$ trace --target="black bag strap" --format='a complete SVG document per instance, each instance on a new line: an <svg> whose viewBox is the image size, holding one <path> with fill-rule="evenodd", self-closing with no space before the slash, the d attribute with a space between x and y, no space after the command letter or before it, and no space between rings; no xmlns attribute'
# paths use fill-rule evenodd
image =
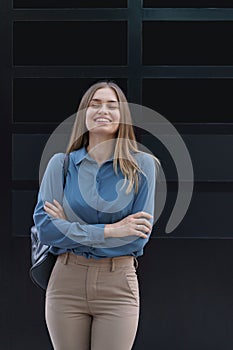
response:
<svg viewBox="0 0 233 350"><path fill-rule="evenodd" d="M66 177L68 169L69 163L69 153L65 155L63 167L64 180L63 183L63 188L65 188L66 181Z"/></svg>

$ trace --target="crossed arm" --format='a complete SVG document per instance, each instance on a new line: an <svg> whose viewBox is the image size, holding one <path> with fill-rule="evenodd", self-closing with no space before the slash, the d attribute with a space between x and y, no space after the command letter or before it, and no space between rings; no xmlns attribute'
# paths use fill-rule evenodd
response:
<svg viewBox="0 0 233 350"><path fill-rule="evenodd" d="M104 231L104 238L117 237L136 236L144 238L148 238L147 234L152 232L152 225L149 221L149 219L152 219L152 215L143 211L141 211L134 214L129 215L123 219L115 223L111 224L105 224ZM65 220L67 220L66 216L64 212L63 208L58 201L54 199L52 203L46 201L44 206L44 210L50 215L54 218L59 218Z"/></svg>

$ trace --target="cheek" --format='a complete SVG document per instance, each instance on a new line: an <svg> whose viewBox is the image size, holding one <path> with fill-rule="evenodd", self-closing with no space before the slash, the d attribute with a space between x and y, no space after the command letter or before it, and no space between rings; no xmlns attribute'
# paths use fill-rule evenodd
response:
<svg viewBox="0 0 233 350"><path fill-rule="evenodd" d="M88 126L90 125L91 121L91 114L88 110L86 113L85 123L88 130Z"/></svg>
<svg viewBox="0 0 233 350"><path fill-rule="evenodd" d="M117 132L119 130L120 122L120 116L118 116L114 118L114 123L115 121L114 127L113 127L115 132Z"/></svg>
<svg viewBox="0 0 233 350"><path fill-rule="evenodd" d="M119 124L120 122L120 112L116 112L114 115L114 121Z"/></svg>

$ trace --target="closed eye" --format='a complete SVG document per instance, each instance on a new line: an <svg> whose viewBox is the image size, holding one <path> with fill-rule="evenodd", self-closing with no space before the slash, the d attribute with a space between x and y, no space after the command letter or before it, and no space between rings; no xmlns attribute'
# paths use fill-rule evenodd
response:
<svg viewBox="0 0 233 350"><path fill-rule="evenodd" d="M107 108L112 110L117 109L119 108L118 104L107 104L106 106ZM91 102L90 107L98 109L99 108L103 105L99 103L92 103Z"/></svg>
<svg viewBox="0 0 233 350"><path fill-rule="evenodd" d="M111 105L107 105L108 108L111 109L117 109L118 107L119 106L115 104L113 105L112 103Z"/></svg>

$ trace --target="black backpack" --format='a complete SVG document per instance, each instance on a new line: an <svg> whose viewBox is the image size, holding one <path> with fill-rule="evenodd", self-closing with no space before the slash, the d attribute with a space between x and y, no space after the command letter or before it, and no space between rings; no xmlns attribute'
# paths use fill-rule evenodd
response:
<svg viewBox="0 0 233 350"><path fill-rule="evenodd" d="M57 256L56 256L49 252L50 246L44 245L39 241L38 232L35 225L31 227L31 235L30 233L31 241L31 261L32 265L29 271L30 277L34 284L44 290L46 290L50 275L56 261ZM69 164L69 154L66 154L64 159L63 170L64 175L63 188L64 189L66 181L66 177Z"/></svg>

